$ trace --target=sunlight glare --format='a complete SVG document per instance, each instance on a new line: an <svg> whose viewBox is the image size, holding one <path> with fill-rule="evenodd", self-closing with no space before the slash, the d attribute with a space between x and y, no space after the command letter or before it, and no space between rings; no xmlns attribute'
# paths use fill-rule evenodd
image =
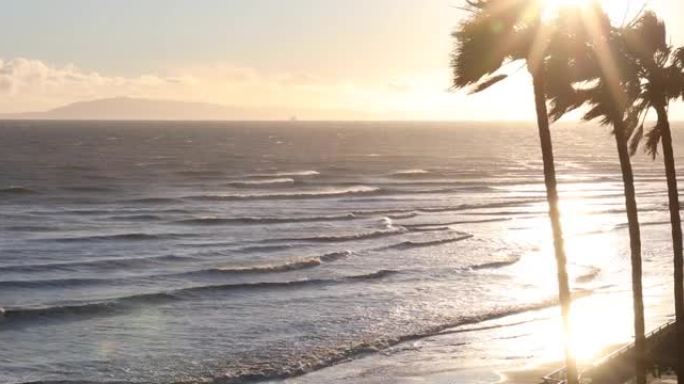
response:
<svg viewBox="0 0 684 384"><path fill-rule="evenodd" d="M619 260L620 256L618 249L619 235L604 229L613 224L596 215L595 208L602 203L593 199L586 191L591 187L583 183L565 184L564 197L560 205L561 217L565 238L565 247L569 262L567 266L573 292L578 293L585 292L596 280L602 278L604 272L610 271ZM605 353L606 349L610 349L629 340L631 330L629 321L625 326L615 326L616 319L628 319L632 317L629 294L623 294L618 298L607 295L591 295L587 297L577 296L572 305L571 326L571 350L581 364L586 364ZM557 279L555 274L549 271L556 271L552 242L547 240L550 236L550 226L548 218L543 215L528 219L519 219L519 225L525 229L518 229L513 236L519 241L523 241L540 246L538 250L521 259L514 267L519 280L537 288L533 290L518 294L532 301L537 291L557 292ZM534 343L542 346L545 340L563 337L561 324L557 323L547 329L537 331L539 339ZM557 346L552 346L553 350L545 350L543 355L560 359L563 351ZM540 212L546 211L546 203L540 203L531 211ZM623 273L620 278L628 279L628 274Z"/></svg>
<svg viewBox="0 0 684 384"><path fill-rule="evenodd" d="M593 1L591 0L545 0L546 6L550 8L555 9L566 7L572 7L576 6L580 7L588 5Z"/></svg>
<svg viewBox="0 0 684 384"><path fill-rule="evenodd" d="M544 8L544 18L548 19L559 12L561 9L575 7L580 8L584 8L590 5L594 0L543 0Z"/></svg>
<svg viewBox="0 0 684 384"><path fill-rule="evenodd" d="M545 14L549 16L555 14L561 9L571 7L576 7L583 8L597 2L609 16L612 21L618 25L621 25L627 22L637 15L645 6L649 0L561 0L543 0L545 8Z"/></svg>

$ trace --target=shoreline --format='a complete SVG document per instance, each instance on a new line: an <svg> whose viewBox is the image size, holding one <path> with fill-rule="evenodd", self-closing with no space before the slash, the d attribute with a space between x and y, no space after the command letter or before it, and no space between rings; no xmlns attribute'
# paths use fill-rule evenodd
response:
<svg viewBox="0 0 684 384"><path fill-rule="evenodd" d="M529 366L524 368L499 372L501 379L495 384L538 384L543 381L543 377L565 366L563 361L553 361L533 366ZM579 371L582 372L594 364L601 361L611 354L629 344L615 344L605 348L598 354L593 363L591 362L579 365Z"/></svg>
<svg viewBox="0 0 684 384"><path fill-rule="evenodd" d="M544 376L564 366L563 363L559 361L555 362L551 362L519 369L499 372L501 379L495 384L539 384Z"/></svg>

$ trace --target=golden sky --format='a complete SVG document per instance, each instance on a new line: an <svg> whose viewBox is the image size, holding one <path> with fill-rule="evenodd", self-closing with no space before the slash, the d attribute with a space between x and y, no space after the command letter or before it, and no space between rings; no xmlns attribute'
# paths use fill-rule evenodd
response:
<svg viewBox="0 0 684 384"><path fill-rule="evenodd" d="M286 110L305 119L458 120L533 120L534 112L528 75L524 69L504 83L479 95L466 97L465 92L450 92L449 56L452 45L450 33L464 15L461 0L209 0L163 0L100 2L85 0L9 0L0 16L5 33L0 34L0 113L45 110L78 101L121 96L197 101L249 108ZM674 18L684 14L684 2L677 0L651 0L647 5L667 20L673 44L684 44L684 30ZM604 0L617 23L639 8L645 0ZM673 108L674 118L684 118L684 109Z"/></svg>

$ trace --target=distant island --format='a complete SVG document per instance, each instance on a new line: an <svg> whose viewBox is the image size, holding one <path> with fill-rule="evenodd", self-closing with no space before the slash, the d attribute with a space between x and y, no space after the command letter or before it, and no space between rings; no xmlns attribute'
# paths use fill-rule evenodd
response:
<svg viewBox="0 0 684 384"><path fill-rule="evenodd" d="M319 110L301 111L294 111L281 108L247 108L208 103L126 97L118 97L76 102L46 111L4 114L0 114L0 120L201 120L280 120L284 121L292 120L293 112L297 112L297 116L303 116L307 119L314 120L319 119L324 120L332 116L344 116L347 111L324 111Z"/></svg>

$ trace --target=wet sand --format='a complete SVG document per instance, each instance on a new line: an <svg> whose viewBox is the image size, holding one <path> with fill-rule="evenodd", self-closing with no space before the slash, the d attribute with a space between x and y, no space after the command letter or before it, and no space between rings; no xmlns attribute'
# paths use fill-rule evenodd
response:
<svg viewBox="0 0 684 384"><path fill-rule="evenodd" d="M501 372L502 378L499 383L504 384L537 384L541 383L544 376L558 369L564 365L560 362L551 362L553 363L548 363L534 367L530 367L519 370Z"/></svg>

